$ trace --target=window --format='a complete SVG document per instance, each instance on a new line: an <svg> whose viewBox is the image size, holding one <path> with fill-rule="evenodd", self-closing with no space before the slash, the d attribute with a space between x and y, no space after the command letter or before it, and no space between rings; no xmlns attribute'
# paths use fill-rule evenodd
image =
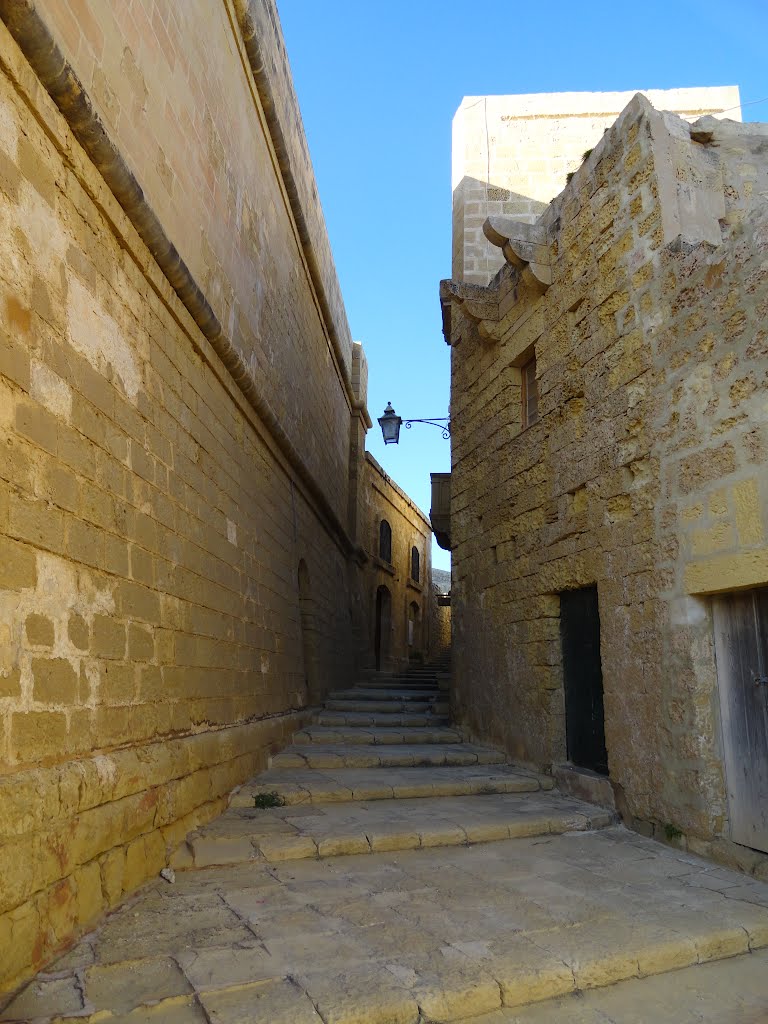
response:
<svg viewBox="0 0 768 1024"><path fill-rule="evenodd" d="M379 557L386 562L391 564L392 560L392 536L390 524L385 520L381 520L379 534Z"/></svg>
<svg viewBox="0 0 768 1024"><path fill-rule="evenodd" d="M521 367L522 428L526 428L538 421L538 390L536 376L536 361L535 356Z"/></svg>
<svg viewBox="0 0 768 1024"><path fill-rule="evenodd" d="M420 557L418 549L414 546L411 551L411 571L410 573L412 581L419 582L420 562Z"/></svg>

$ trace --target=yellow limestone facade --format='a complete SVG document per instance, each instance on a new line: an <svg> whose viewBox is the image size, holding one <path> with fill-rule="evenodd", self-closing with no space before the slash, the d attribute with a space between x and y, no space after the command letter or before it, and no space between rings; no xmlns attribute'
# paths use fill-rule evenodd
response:
<svg viewBox="0 0 768 1024"><path fill-rule="evenodd" d="M488 216L505 215L533 224L565 185L567 175L580 167L585 152L594 147L634 96L633 92L568 93L465 97L454 116L452 130L453 244L452 273L453 279L486 285L503 264L503 255L483 234L483 223ZM654 108L674 112L690 121L708 114L740 120L740 92L736 86L642 91Z"/></svg>
<svg viewBox="0 0 768 1024"><path fill-rule="evenodd" d="M373 662L374 568L372 478L401 550L418 545L429 572L429 530L423 515L365 456L366 372L363 350L351 340L273 2L132 0L124 3L1 0L0 5L0 767L0 991L12 987L144 880L158 872L187 831L222 811L230 789L252 775L307 717L305 708ZM408 660L407 628L401 623L389 639L392 663ZM429 588L413 590L424 622Z"/></svg>
<svg viewBox="0 0 768 1024"><path fill-rule="evenodd" d="M504 264L487 287L455 279L441 284L445 336L451 347L452 468L450 530L454 651L453 698L456 717L474 736L496 742L520 761L545 767L567 760L561 605L563 592L597 586L608 776L617 808L632 825L762 872L766 857L734 842L724 766L721 706L713 627L713 594L768 585L768 275L768 126L705 117L693 123L659 110L638 93L597 142L574 176L532 225L499 213L485 218L484 235ZM537 413L524 421L524 366L539 400Z"/></svg>

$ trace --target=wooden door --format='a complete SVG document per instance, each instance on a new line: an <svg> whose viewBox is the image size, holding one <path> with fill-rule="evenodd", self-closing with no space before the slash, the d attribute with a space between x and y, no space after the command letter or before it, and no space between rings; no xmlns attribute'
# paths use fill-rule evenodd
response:
<svg viewBox="0 0 768 1024"><path fill-rule="evenodd" d="M714 597L713 603L717 668L720 698L724 763L729 805L732 841L768 853L768 587Z"/></svg>
<svg viewBox="0 0 768 1024"><path fill-rule="evenodd" d="M606 775L608 771L604 724L603 687L600 652L600 629L597 586L564 592L560 596L560 619L565 695L567 748L569 761L573 764Z"/></svg>

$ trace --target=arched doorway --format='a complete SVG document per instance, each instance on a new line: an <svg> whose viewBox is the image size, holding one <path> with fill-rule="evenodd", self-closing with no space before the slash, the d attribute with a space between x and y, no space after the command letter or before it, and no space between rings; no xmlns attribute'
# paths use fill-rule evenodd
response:
<svg viewBox="0 0 768 1024"><path fill-rule="evenodd" d="M314 604L312 600L309 571L303 558L299 563L298 570L298 583L300 622L302 645L304 680L308 703L316 703L320 698L317 633L317 627L315 619Z"/></svg>
<svg viewBox="0 0 768 1024"><path fill-rule="evenodd" d="M391 596L387 587L382 585L377 588L376 594L375 617L375 649L376 669L380 670L387 666L389 657L389 648L391 632Z"/></svg>

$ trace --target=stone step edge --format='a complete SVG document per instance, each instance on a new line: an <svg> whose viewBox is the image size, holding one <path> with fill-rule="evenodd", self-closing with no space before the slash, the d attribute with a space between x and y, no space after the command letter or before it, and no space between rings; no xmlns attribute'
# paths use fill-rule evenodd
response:
<svg viewBox="0 0 768 1024"><path fill-rule="evenodd" d="M334 750L331 744L327 749L320 749L319 745L307 744L287 748L269 759L269 769L292 768L327 770L350 768L406 767L436 767L486 765L507 763L505 755L491 750L479 754L473 751L452 750L444 754L444 759L440 760L440 744L424 745L430 750L429 754L416 755L400 753L396 744L364 745L345 747L340 744ZM381 761L380 756L385 755L385 761Z"/></svg>
<svg viewBox="0 0 768 1024"><path fill-rule="evenodd" d="M346 699L342 700L329 700L323 711L343 713L405 713L409 712L420 713L431 713L445 715L450 714L448 702L444 701L429 702L425 701L413 702L393 701L351 700Z"/></svg>
<svg viewBox="0 0 768 1024"><path fill-rule="evenodd" d="M172 856L169 865L175 870L196 870L247 863L272 864L295 860L326 859L331 857L456 846L574 832L596 831L616 823L617 817L613 812L597 810L591 815L575 813L531 818L503 823L478 823L468 826L452 825L427 828L422 831L380 832L373 830L339 836L275 835L258 837L189 835Z"/></svg>
<svg viewBox="0 0 768 1024"><path fill-rule="evenodd" d="M231 794L229 806L233 808L253 808L256 795L277 793L287 807L302 804L317 804L394 799L435 798L458 796L476 796L549 791L554 788L554 781L546 776L538 777L520 775L496 782L480 779L473 781L409 783L375 786L363 786L353 789L340 784L335 787L314 788L295 783L247 784Z"/></svg>
<svg viewBox="0 0 768 1024"><path fill-rule="evenodd" d="M448 727L406 726L397 727L352 725L354 726L316 726L315 730L320 729L329 730L320 734L303 729L293 733L292 744L301 747L316 745L391 746L421 744L433 745L446 744L463 744L464 738L460 731ZM439 732L444 727L444 733Z"/></svg>
<svg viewBox="0 0 768 1024"><path fill-rule="evenodd" d="M323 706L324 711L328 705L338 702L369 703L396 703L407 706L420 705L449 704L445 694L438 692L432 695L415 694L406 694L401 691L397 692L382 690L376 694L371 691L366 691L361 693L353 691L340 691L329 695Z"/></svg>
<svg viewBox="0 0 768 1024"><path fill-rule="evenodd" d="M431 714L427 712L344 712L324 711L314 715L311 724L331 728L408 728L412 727L427 728L450 727L450 715ZM346 719L343 721L333 721L333 719Z"/></svg>
<svg viewBox="0 0 768 1024"><path fill-rule="evenodd" d="M654 949L629 950L622 964L620 951L602 960L580 961L571 965L564 962L567 973L554 966L545 972L537 971L528 976L499 980L499 970L494 971L492 962L488 969L500 987L501 1005L475 1014L450 1017L454 1024L518 1024L529 1019L527 1014L518 1018L518 1013L530 1008L538 1021L543 1019L535 1012L568 997L575 997L572 1007L559 1003L552 1021L596 1021L595 1008L576 999L593 992L598 999L601 992L614 986L617 995L631 982L645 981L652 987L644 991L636 989L633 1000L625 1004L633 1011L639 1010L638 994L647 1000L653 990L653 979L680 973L681 990L695 995L696 989L682 988L693 967L705 971L707 966L754 955L764 958L768 945L768 936L754 935L724 924L703 938L688 938L683 935ZM597 1011L600 1021L618 1021L624 1018L615 1016L616 1010L612 1006L610 1019L598 1006ZM756 1018L751 1015L738 1019L744 1023L761 1024L765 1017ZM702 1013L709 1010L703 1001L698 1007ZM697 1016L695 1020L708 1021L715 1018ZM677 1009L696 1009L692 1004ZM650 1002L650 1013L658 1004ZM632 1012L633 1021L640 1019ZM694 1019L686 1015L686 1022ZM673 1019L665 1014L665 1020Z"/></svg>
<svg viewBox="0 0 768 1024"><path fill-rule="evenodd" d="M725 960L760 953L768 947L768 939L724 926L716 926L702 939L680 935L679 939L637 948L630 943L627 951L555 961L543 968L511 963L508 957L471 961L472 980L468 982L466 970L452 977L450 964L438 974L428 972L410 982L390 981L385 989L371 990L369 981L360 1003L361 1016L342 1018L357 1021L436 1021L457 1024L514 1024L518 1013L527 1007L546 1009L546 1003L585 992L596 992L628 982L653 978L721 962ZM277 962L274 973L252 982L221 983L212 978L189 994L165 997L149 1004L136 1005L129 1012L130 1018L147 1020L146 1011L159 1022L172 1019L188 1008L191 1014L207 996L225 1000L229 993L240 997L251 992L260 995L261 1020L286 1019L282 983L287 983L302 999L301 1008L317 1007L334 1020L340 1020L326 994L328 970L320 965L313 971L285 972L285 964ZM264 995L274 986L278 1003L273 1014ZM576 1001L567 1020L583 1020ZM559 1012L556 1020L567 1019Z"/></svg>

